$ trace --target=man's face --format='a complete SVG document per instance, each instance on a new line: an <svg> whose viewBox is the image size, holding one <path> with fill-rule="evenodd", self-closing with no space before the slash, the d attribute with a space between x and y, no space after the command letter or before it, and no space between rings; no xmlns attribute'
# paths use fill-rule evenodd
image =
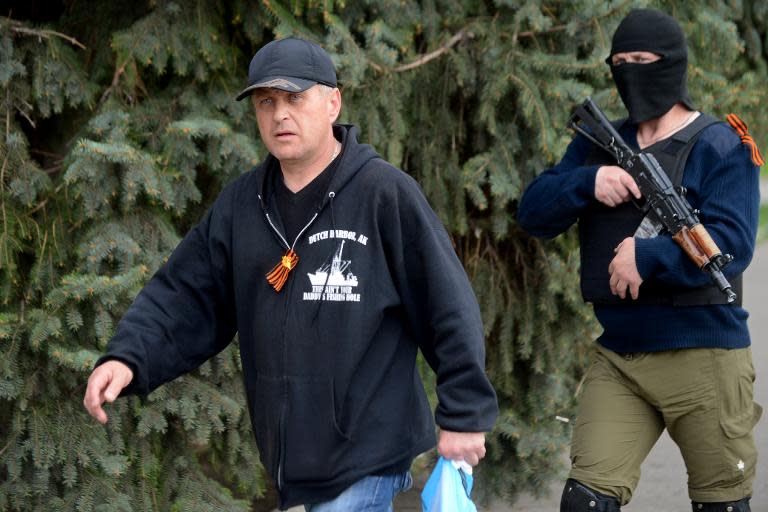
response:
<svg viewBox="0 0 768 512"><path fill-rule="evenodd" d="M268 88L257 89L252 98L261 138L269 151L282 163L300 164L305 163L311 164L323 155L332 134L332 125L338 116L341 106L340 91L316 85L300 93L282 91L278 89Z"/></svg>
<svg viewBox="0 0 768 512"><path fill-rule="evenodd" d="M625 63L638 64L648 64L660 60L661 56L652 52L642 51L634 51L630 52L621 52L611 55L611 62L613 66L618 66Z"/></svg>

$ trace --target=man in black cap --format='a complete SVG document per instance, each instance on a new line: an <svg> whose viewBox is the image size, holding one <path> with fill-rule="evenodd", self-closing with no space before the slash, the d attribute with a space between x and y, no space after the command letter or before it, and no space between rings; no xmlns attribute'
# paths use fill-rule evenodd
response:
<svg viewBox="0 0 768 512"><path fill-rule="evenodd" d="M560 163L540 174L527 188L519 204L518 219L522 227L535 236L554 237L579 221L582 295L591 303L604 331L597 341L594 360L585 377L571 443L571 471L562 496L560 512L616 511L630 500L640 476L640 465L665 428L681 450L689 474L688 487L694 511L748 512L757 454L752 432L762 410L753 400L753 372L746 312L738 302L732 304L669 236L646 231L642 212L629 201L642 196L632 177L580 134L573 140ZM675 184L685 186L687 197L718 246L736 257L725 272L740 297L741 275L751 260L755 242L759 204L758 155L753 163L750 151L731 127L695 110L686 88L687 52L684 34L674 19L654 9L632 10L616 29L607 63L630 118L616 125L626 142L655 156ZM656 509L669 510L662 502Z"/></svg>
<svg viewBox="0 0 768 512"><path fill-rule="evenodd" d="M476 465L485 454L484 433L491 429L497 414L496 396L484 372L484 342L479 307L449 237L413 179L384 161L369 145L358 144L355 126L335 124L342 105L331 58L319 45L291 38L269 43L259 50L250 64L248 84L237 100L251 96L261 137L269 152L264 162L226 187L198 226L189 232L168 260L136 298L90 378L84 402L89 412L101 423L108 421L101 404L130 393L144 394L194 368L224 348L238 331L248 405L262 461L277 485L282 509L302 503L312 512L389 511L395 494L410 487L409 467L415 456L435 446L435 425L415 363L418 348L437 374L438 406L434 416L440 428L438 450L443 456Z"/></svg>

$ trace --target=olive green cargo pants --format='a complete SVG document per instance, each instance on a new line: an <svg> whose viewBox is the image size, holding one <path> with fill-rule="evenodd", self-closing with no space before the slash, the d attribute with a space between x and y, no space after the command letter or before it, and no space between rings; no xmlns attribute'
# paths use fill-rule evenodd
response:
<svg viewBox="0 0 768 512"><path fill-rule="evenodd" d="M571 477L598 491L618 498L623 505L629 502L640 477L640 466L666 427L680 449L688 471L688 490L692 500L703 502L719 502L737 500L750 495L755 474L757 454L752 430L761 416L762 408L753 401L753 385L755 376L750 349L690 349L645 353L618 354L596 344L597 350L586 376L579 399L579 408L571 443Z"/></svg>

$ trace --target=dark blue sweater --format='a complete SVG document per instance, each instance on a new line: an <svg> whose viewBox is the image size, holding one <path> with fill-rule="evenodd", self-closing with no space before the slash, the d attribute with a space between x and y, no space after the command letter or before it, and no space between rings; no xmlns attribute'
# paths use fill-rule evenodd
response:
<svg viewBox="0 0 768 512"><path fill-rule="evenodd" d="M732 254L735 259L725 270L726 277L731 278L745 270L752 258L758 221L759 195L758 168L750 161L750 153L733 130L726 124L717 124L706 128L693 148L685 167L682 185L688 189L687 198L693 207L701 210L700 219L722 251ZM749 346L750 340L747 324L748 313L741 307L728 305L679 307L633 304L629 297L623 305L594 305L595 313L604 330L598 341L605 347L620 353L702 347L739 348ZM518 220L523 229L535 236L551 238L567 230L590 203L594 200L595 177L599 166L582 165L594 146L582 136L577 136L570 144L561 162L540 174L527 188L519 204ZM636 239L636 263L643 280L653 277L669 284L685 287L696 287L709 283L709 277L695 266L667 233L651 239ZM628 144L638 149L636 137L637 126L628 123L619 131Z"/></svg>

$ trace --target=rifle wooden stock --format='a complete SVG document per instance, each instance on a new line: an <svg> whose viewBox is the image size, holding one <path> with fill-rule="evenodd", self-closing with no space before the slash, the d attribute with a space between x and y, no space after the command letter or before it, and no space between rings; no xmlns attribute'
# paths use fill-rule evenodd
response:
<svg viewBox="0 0 768 512"><path fill-rule="evenodd" d="M684 227L677 233L673 235L673 238L699 268L703 268L714 259L722 254L720 250L703 225L699 223L690 228Z"/></svg>

